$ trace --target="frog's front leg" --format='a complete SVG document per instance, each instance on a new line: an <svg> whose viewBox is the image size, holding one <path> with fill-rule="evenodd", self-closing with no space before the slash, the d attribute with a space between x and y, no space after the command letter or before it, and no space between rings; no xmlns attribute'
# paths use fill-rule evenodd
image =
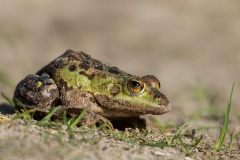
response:
<svg viewBox="0 0 240 160"><path fill-rule="evenodd" d="M40 76L35 74L30 74L32 75L29 75L18 84L14 93L14 95L13 100L16 105L18 108L22 108L22 107L17 100L18 100L28 109L36 108L38 112L34 115L37 117L41 118L47 114L48 114L51 109L51 107L56 106L58 105L59 101L59 91L56 84L52 78L50 78L50 76L46 74L44 74Z"/></svg>
<svg viewBox="0 0 240 160"><path fill-rule="evenodd" d="M84 91L80 89L71 89L71 90L64 91L60 97L62 106L57 112L57 114L62 115L63 111L67 110L66 111L67 113L70 117L74 116L78 116L86 107L89 107L84 117L79 123L79 125L86 125L91 126L98 122L108 123L109 127L113 129L112 123L107 119L100 114L103 113L101 106L98 104L92 94L86 91Z"/></svg>

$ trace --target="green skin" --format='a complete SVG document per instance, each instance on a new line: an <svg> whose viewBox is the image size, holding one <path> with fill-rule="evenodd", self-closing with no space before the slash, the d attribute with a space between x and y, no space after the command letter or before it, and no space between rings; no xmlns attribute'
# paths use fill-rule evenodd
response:
<svg viewBox="0 0 240 160"><path fill-rule="evenodd" d="M88 113L84 120L81 121L81 124L91 125L99 121L108 122L111 126L109 119L137 117L141 115L148 114L160 115L170 111L171 107L167 97L159 91L160 87L160 82L155 76L149 75L141 77L131 75L114 67L113 67L91 58L90 56L82 52L76 52L68 49L65 53L53 61L35 74L31 74L19 83L15 91L13 100L14 100L18 107L22 108L15 99L19 100L28 108L37 108L37 116L41 117L47 114L53 106L63 105L55 114L54 117L60 117L65 109L70 116L80 114L83 109L89 106Z"/></svg>

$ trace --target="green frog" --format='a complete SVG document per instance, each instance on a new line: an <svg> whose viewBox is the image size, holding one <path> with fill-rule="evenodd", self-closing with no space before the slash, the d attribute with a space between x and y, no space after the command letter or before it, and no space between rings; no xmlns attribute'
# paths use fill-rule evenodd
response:
<svg viewBox="0 0 240 160"><path fill-rule="evenodd" d="M18 84L15 91L13 100L19 108L23 107L15 100L18 99L28 109L36 108L37 110L34 117L41 118L48 114L52 108L61 105L61 108L52 116L55 118L61 117L65 110L69 117L78 115L87 107L89 107L85 116L80 123L82 125L92 125L98 122L106 122L112 127L111 120L118 119L136 117L147 114L160 115L168 112L171 110L171 106L166 96L160 92L160 82L154 75L146 75L142 77L132 75L112 66L94 59L89 55L82 52L76 52L72 50L67 50L66 52L51 62L35 74L30 74Z"/></svg>

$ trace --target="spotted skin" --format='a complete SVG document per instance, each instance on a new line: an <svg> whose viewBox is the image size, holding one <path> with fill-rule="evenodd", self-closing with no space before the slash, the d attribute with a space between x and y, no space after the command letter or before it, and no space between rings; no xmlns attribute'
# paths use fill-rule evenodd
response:
<svg viewBox="0 0 240 160"><path fill-rule="evenodd" d="M48 114L52 107L60 105L62 106L54 115L54 117L61 117L65 110L69 116L74 116L80 114L84 108L89 107L86 117L79 123L82 124L91 125L100 121L106 122L111 126L110 120L115 119L138 117L138 116L146 114L160 115L168 112L171 110L171 106L166 96L160 92L160 82L154 75L148 75L141 77L132 75L121 70L115 67L94 59L89 55L83 52L76 52L68 49L66 52L51 62L36 73L29 75L18 84L15 91L13 100L19 108L23 107L15 100L17 99L29 109L32 108L37 108L37 117L42 117L47 114Z"/></svg>

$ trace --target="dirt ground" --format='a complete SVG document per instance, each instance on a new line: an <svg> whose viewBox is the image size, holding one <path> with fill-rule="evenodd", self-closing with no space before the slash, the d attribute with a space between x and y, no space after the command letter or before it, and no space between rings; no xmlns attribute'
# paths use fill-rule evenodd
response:
<svg viewBox="0 0 240 160"><path fill-rule="evenodd" d="M17 83L27 75L35 72L68 49L86 52L95 58L106 62L132 74L139 75L153 74L161 80L161 92L167 95L174 109L169 113L156 117L162 125L166 123L180 126L198 112L198 117L188 123L187 130L196 129L197 134L203 134L206 142L213 147L218 137L219 128L223 123L225 110L233 82L235 83L232 101L232 108L229 126L229 133L235 132L236 136L234 142L232 156L223 155L222 159L235 159L240 158L239 144L240 122L239 100L240 90L240 76L239 72L240 64L240 1L226 1L222 0L212 1L203 0L199 1L180 1L176 0L166 1L162 0L156 1L75 1L46 1L14 0L10 1L4 0L0 6L0 72L2 79L0 83L0 91L11 97ZM0 124L0 159L56 159L110 159L114 157L118 159L179 159L186 159L183 150L171 148L144 147L121 142L105 137L98 143L94 145L82 143L77 146L72 146L68 143L64 144L53 138L45 141L43 136L42 129L34 125L26 125L20 120L14 123ZM0 112L11 112L11 110L5 111L6 100L0 97ZM197 150L192 159L207 159L207 155L202 155ZM229 141L228 134L225 149ZM200 128L210 128L201 130Z"/></svg>

